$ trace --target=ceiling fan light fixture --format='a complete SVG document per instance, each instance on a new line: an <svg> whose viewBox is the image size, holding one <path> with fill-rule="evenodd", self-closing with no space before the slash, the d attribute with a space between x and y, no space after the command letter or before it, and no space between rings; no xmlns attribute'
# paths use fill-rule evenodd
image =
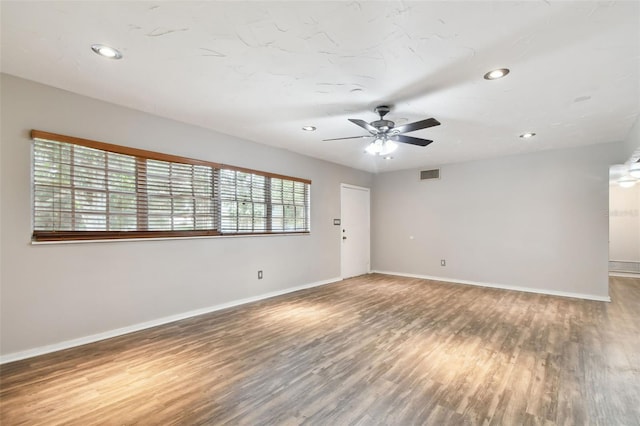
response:
<svg viewBox="0 0 640 426"><path fill-rule="evenodd" d="M494 80L499 79L504 77L510 73L510 70L506 68L502 68L500 69L496 69L488 72L484 75L484 79L489 80Z"/></svg>
<svg viewBox="0 0 640 426"><path fill-rule="evenodd" d="M369 144L365 149L366 152L371 155L379 155L381 151L382 147L382 141L380 140L375 140L375 141Z"/></svg>
<svg viewBox="0 0 640 426"><path fill-rule="evenodd" d="M92 51L101 56L110 59L120 59L124 56L118 50L112 47L105 45L99 44L95 44L91 46Z"/></svg>
<svg viewBox="0 0 640 426"><path fill-rule="evenodd" d="M398 146L395 142L388 140L386 140L383 144L383 148L379 155L384 156L386 156L390 154L396 150Z"/></svg>
<svg viewBox="0 0 640 426"><path fill-rule="evenodd" d="M365 148L365 151L369 154L373 155L386 156L390 154L396 150L398 146L396 143L390 140L380 139L376 139Z"/></svg>
<svg viewBox="0 0 640 426"><path fill-rule="evenodd" d="M640 179L640 160L638 160L638 161L632 164L629 168L629 175L630 175L635 178Z"/></svg>

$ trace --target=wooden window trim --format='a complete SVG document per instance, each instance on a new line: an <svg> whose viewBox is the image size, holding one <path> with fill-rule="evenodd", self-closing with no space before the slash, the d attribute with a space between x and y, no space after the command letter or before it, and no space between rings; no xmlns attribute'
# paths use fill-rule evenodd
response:
<svg viewBox="0 0 640 426"><path fill-rule="evenodd" d="M133 239L174 238L187 238L210 237L214 236L223 237L247 236L304 235L309 235L310 231L265 232L246 232L224 233L213 230L196 230L194 231L34 231L34 241L41 242L70 241L91 241L110 240Z"/></svg>
<svg viewBox="0 0 640 426"><path fill-rule="evenodd" d="M33 239L38 242L53 241L62 241L67 240L71 241L88 240L134 239L157 238L190 237L217 236L222 235L216 230L192 230L187 231L33 231Z"/></svg>
<svg viewBox="0 0 640 426"><path fill-rule="evenodd" d="M128 147L64 135L37 130L31 130L31 139L40 139L68 143L111 152L162 161L183 163L197 165L219 168L260 175L267 177L296 181L308 184L312 184L312 180L256 170L220 163L206 161L152 151Z"/></svg>

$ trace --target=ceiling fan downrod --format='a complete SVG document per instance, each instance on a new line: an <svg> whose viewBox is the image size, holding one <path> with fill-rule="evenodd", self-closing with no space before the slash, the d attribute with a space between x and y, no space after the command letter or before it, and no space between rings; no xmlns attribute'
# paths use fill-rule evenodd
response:
<svg viewBox="0 0 640 426"><path fill-rule="evenodd" d="M394 122L389 120L385 120L384 117L389 112L391 108L385 105L375 107L374 111L380 116L380 120L375 121L370 124L375 127L382 132L386 132L390 130L395 126Z"/></svg>
<svg viewBox="0 0 640 426"><path fill-rule="evenodd" d="M374 113L375 111L378 115L379 114L381 121L387 113L389 113L391 108L390 107L385 105L381 105L374 108Z"/></svg>

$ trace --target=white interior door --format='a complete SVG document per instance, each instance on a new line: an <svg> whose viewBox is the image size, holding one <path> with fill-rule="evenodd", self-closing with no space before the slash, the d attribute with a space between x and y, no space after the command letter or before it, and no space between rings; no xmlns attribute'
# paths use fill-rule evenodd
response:
<svg viewBox="0 0 640 426"><path fill-rule="evenodd" d="M343 184L341 186L341 272L342 278L347 278L360 275L365 274L370 272L370 189L366 188Z"/></svg>

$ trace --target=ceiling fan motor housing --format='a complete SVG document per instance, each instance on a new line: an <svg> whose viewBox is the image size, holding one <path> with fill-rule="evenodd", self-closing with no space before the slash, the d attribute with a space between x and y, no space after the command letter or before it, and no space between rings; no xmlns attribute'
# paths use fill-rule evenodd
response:
<svg viewBox="0 0 640 426"><path fill-rule="evenodd" d="M393 128L395 124L393 121L381 119L382 120L377 120L370 123L373 127L375 127L380 130L384 131L389 130Z"/></svg>
<svg viewBox="0 0 640 426"><path fill-rule="evenodd" d="M391 110L390 106L384 105L380 105L373 110L380 116L380 120L377 120L370 123L373 127L377 128L380 132L386 132L393 128L395 124L394 122L389 120L385 120L384 117Z"/></svg>

